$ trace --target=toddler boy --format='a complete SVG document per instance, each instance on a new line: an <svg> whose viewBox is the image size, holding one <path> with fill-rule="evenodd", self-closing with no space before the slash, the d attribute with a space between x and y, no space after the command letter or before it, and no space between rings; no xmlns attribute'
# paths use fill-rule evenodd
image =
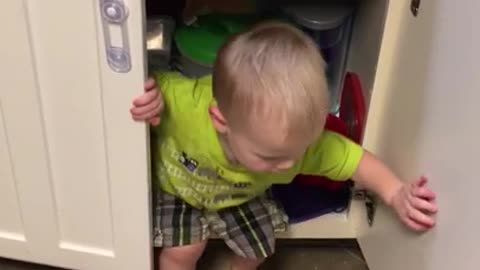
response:
<svg viewBox="0 0 480 270"><path fill-rule="evenodd" d="M275 251L275 232L285 230L288 221L281 208L264 193L274 184L287 184L298 174L319 175L338 181L350 179L375 192L396 211L399 217L406 225L415 230L426 230L433 227L435 222L433 215L437 210L434 193L426 187L426 179L422 178L412 184L404 184L380 161L353 142L335 133L323 131L329 108L329 102L324 60L313 41L294 27L281 23L264 23L236 36L227 42L218 54L212 77L207 77L196 80L186 78L177 73L158 74L145 85L147 92L136 100L131 111L134 119L147 121L158 126L155 130L153 156L155 170L156 198L154 204L154 244L162 248L159 260L161 270L194 269L209 237L213 232L224 240L236 255L232 263L232 269L255 269Z"/></svg>

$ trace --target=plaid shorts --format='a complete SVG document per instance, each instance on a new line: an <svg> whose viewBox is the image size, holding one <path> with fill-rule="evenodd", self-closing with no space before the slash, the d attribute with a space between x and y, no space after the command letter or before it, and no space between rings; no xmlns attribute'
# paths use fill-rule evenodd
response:
<svg viewBox="0 0 480 270"><path fill-rule="evenodd" d="M254 199L242 205L217 211L208 211L195 208L189 205L179 198L160 190L154 195L153 218L154 246L159 247L173 247L189 245L207 240L213 234L223 239L228 246L239 256L250 258L265 258L271 256L275 249L275 233L286 231L288 224L288 219L283 209L267 196Z"/></svg>

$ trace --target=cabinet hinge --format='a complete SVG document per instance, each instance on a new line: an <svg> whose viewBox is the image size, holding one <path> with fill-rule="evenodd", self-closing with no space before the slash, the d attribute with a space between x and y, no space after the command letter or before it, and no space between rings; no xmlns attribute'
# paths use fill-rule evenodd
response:
<svg viewBox="0 0 480 270"><path fill-rule="evenodd" d="M411 0L411 2L410 9L414 17L417 17L419 12L421 1L422 0Z"/></svg>
<svg viewBox="0 0 480 270"><path fill-rule="evenodd" d="M377 208L378 200L373 194L365 190L361 189L354 191L354 199L364 201L367 215L367 221L370 227L371 226L372 226L374 221L375 213Z"/></svg>

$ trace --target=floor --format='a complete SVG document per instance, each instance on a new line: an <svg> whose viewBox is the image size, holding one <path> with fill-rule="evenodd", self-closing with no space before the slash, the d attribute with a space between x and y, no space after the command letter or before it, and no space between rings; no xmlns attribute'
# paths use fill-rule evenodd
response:
<svg viewBox="0 0 480 270"><path fill-rule="evenodd" d="M277 250L276 255L267 261L259 270L291 270L295 269L310 270L369 270L364 262L360 253L354 245L348 244L348 245L337 243L322 244L314 243L281 243ZM199 270L228 270L228 258L230 255L229 251L221 244L213 244L208 249L204 257L200 263ZM60 270L60 269L0 259L0 270Z"/></svg>
<svg viewBox="0 0 480 270"><path fill-rule="evenodd" d="M288 242L286 243L281 243L277 248L276 254L263 265L259 270L296 270L300 269L305 270L369 270L366 265L358 248L353 244L338 243L332 242L327 243L309 242L302 243L294 242ZM199 270L229 270L228 259L231 253L222 245L215 245L210 246L200 264Z"/></svg>

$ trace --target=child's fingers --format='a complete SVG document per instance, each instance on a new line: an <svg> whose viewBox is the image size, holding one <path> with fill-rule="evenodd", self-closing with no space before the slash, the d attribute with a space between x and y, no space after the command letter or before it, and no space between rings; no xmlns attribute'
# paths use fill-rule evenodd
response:
<svg viewBox="0 0 480 270"><path fill-rule="evenodd" d="M134 100L133 104L135 107L139 107L144 106L150 103L159 97L159 92L157 91L148 91L139 97Z"/></svg>
<svg viewBox="0 0 480 270"><path fill-rule="evenodd" d="M414 208L423 212L434 214L437 213L438 209L438 208L435 202L422 199L417 197L413 197L410 202L410 203L413 207Z"/></svg>
<svg viewBox="0 0 480 270"><path fill-rule="evenodd" d="M428 183L428 179L424 176L421 176L416 182L415 180L414 186L420 187L424 186Z"/></svg>
<svg viewBox="0 0 480 270"><path fill-rule="evenodd" d="M436 194L428 188L426 187L420 187L412 189L412 195L415 197L423 198L423 199L432 201L436 199Z"/></svg>
<svg viewBox="0 0 480 270"><path fill-rule="evenodd" d="M150 110L142 114L133 114L132 112L132 118L137 121L148 120L149 120L155 117L158 117L160 113L162 108L162 104L160 104L156 106L158 107L153 108Z"/></svg>
<svg viewBox="0 0 480 270"><path fill-rule="evenodd" d="M435 225L435 221L434 218L409 205L407 207L407 217L416 222L424 225L429 227L433 227Z"/></svg>
<svg viewBox="0 0 480 270"><path fill-rule="evenodd" d="M155 117L149 120L149 124L153 126L157 126L159 125L161 120L160 117Z"/></svg>
<svg viewBox="0 0 480 270"><path fill-rule="evenodd" d="M134 107L130 110L133 116L141 116L147 114L152 111L160 107L161 103L162 102L158 99L156 99L151 102L143 106Z"/></svg>
<svg viewBox="0 0 480 270"><path fill-rule="evenodd" d="M134 106L138 107L146 105L150 103L159 97L159 91L149 91L136 98L133 103Z"/></svg>
<svg viewBox="0 0 480 270"><path fill-rule="evenodd" d="M152 78L150 78L145 82L144 87L145 92L147 92L155 88L156 84L155 80Z"/></svg>
<svg viewBox="0 0 480 270"><path fill-rule="evenodd" d="M404 223L411 229L418 232L422 232L427 230L431 228L423 224L417 222L411 219L407 218L405 220L404 218Z"/></svg>

